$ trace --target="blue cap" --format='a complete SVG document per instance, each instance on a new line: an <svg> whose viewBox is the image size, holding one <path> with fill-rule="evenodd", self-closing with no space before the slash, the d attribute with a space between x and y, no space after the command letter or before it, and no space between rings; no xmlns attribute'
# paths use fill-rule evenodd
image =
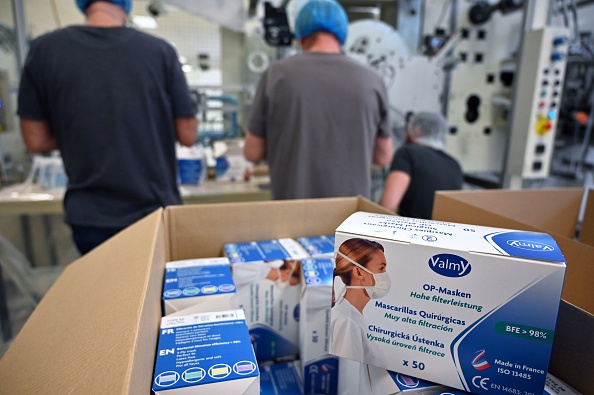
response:
<svg viewBox="0 0 594 395"><path fill-rule="evenodd" d="M132 0L101 0L107 2L115 4L123 8L126 14L129 14L131 10L132 6ZM90 4L99 0L76 0L76 3L80 11L84 13L86 9Z"/></svg>
<svg viewBox="0 0 594 395"><path fill-rule="evenodd" d="M331 33L337 38L341 45L345 43L348 27L348 18L345 11L341 5L333 0L310 0L300 9L295 22L295 37L299 39L305 38L319 31L325 31Z"/></svg>

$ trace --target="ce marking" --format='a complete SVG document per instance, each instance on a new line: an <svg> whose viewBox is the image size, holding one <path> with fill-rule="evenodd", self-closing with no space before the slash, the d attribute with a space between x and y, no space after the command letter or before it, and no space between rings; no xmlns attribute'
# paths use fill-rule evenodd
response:
<svg viewBox="0 0 594 395"><path fill-rule="evenodd" d="M425 235L421 238L425 241L429 242L433 242L437 241L437 237L429 235Z"/></svg>
<svg viewBox="0 0 594 395"><path fill-rule="evenodd" d="M486 390L488 390L487 384L489 380L489 378L483 378L480 376L474 376L472 379L472 383L475 387L480 388ZM477 383L478 381L478 385Z"/></svg>

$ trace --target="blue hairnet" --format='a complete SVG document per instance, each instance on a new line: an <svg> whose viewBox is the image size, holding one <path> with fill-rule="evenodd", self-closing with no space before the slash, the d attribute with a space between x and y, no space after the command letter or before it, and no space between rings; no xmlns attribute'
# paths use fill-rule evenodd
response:
<svg viewBox="0 0 594 395"><path fill-rule="evenodd" d="M132 4L132 0L102 0L100 1L104 1L118 5L123 8L127 15L128 14L129 14L131 10ZM87 7L92 3L99 0L76 0L76 3L79 9L84 13Z"/></svg>
<svg viewBox="0 0 594 395"><path fill-rule="evenodd" d="M348 18L345 11L341 5L333 0L310 0L300 9L295 22L295 37L299 39L305 38L319 31L325 31L331 33L337 38L341 45L344 44L347 35L348 25Z"/></svg>

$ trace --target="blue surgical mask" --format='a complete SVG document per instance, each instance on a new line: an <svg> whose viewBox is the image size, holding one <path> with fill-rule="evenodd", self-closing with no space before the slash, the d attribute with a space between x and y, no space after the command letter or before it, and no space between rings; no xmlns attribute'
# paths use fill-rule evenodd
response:
<svg viewBox="0 0 594 395"><path fill-rule="evenodd" d="M391 285L391 280L387 272L381 273L374 273L358 263L339 251L338 250L337 254L348 260L348 261L365 271L371 274L374 278L375 284L372 286L346 286L346 288L357 289L365 289L368 295L372 299L376 299L380 298L384 296L389 292Z"/></svg>

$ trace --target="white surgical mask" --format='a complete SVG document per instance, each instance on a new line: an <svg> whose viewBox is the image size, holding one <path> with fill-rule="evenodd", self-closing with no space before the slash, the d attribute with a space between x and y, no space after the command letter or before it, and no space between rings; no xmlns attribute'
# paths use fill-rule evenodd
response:
<svg viewBox="0 0 594 395"><path fill-rule="evenodd" d="M374 273L369 270L353 260L344 254L338 251L337 254L343 257L358 267L365 271L369 273L374 277L375 285L371 286L346 286L346 288L361 289L365 289L368 295L372 299L376 299L380 298L384 296L389 292L391 285L391 280L387 272L379 273Z"/></svg>
<svg viewBox="0 0 594 395"><path fill-rule="evenodd" d="M287 289L290 285L290 281L296 265L293 265L287 281L282 281L282 273L280 268L281 268L285 261L281 260L274 260L267 263L274 269L278 271L278 277L274 282L276 286L279 290L283 290Z"/></svg>

